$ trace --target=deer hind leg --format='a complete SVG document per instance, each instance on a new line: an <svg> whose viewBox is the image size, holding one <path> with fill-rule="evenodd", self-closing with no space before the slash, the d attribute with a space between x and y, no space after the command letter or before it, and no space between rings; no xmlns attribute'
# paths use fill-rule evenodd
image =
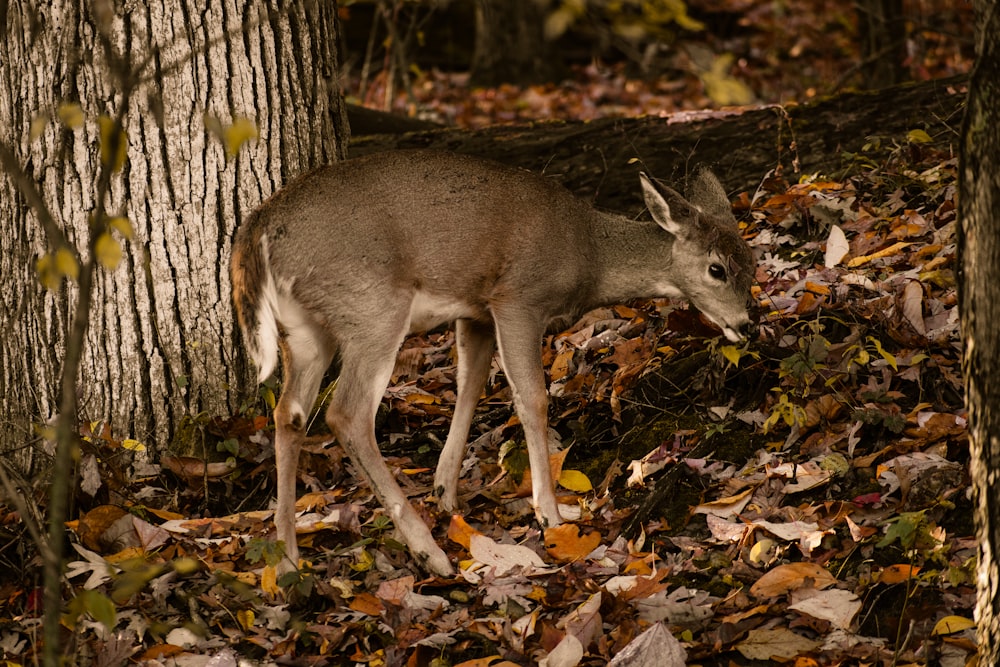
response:
<svg viewBox="0 0 1000 667"><path fill-rule="evenodd" d="M274 520L278 540L285 543L285 557L277 568L280 575L297 568L299 555L295 530L296 481L300 448L306 433L308 417L316 398L322 378L332 359L331 346L325 343L323 333L302 320L287 328L280 342L283 371L283 387L275 411L275 450L277 474L277 506Z"/></svg>
<svg viewBox="0 0 1000 667"><path fill-rule="evenodd" d="M456 345L458 353L458 392L451 425L446 442L438 462L434 484L440 507L448 512L458 510L457 490L470 428L480 396L487 379L495 345L495 338L492 326L466 319L458 319L456 323Z"/></svg>
<svg viewBox="0 0 1000 667"><path fill-rule="evenodd" d="M412 554L428 571L449 577L454 571L447 556L436 543L429 529L411 505L386 465L375 439L374 424L377 409L391 376L398 350L406 331L408 323L404 322L390 331L385 327L383 333L370 331L363 335L351 337L341 350L341 368L335 392L327 413L327 422L339 442L368 483L382 506L387 511Z"/></svg>
<svg viewBox="0 0 1000 667"><path fill-rule="evenodd" d="M495 309L494 316L497 323L496 336L501 363L511 387L516 410L523 427L528 449L532 483L532 497L537 519L543 528L559 525L562 521L555 495L549 460L547 411L548 407L548 398L540 347L543 330L536 315Z"/></svg>

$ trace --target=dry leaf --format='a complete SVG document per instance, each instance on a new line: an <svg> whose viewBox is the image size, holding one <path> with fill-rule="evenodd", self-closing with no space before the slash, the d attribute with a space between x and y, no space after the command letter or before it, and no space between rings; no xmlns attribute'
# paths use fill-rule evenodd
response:
<svg viewBox="0 0 1000 667"><path fill-rule="evenodd" d="M462 546L466 549L470 549L471 537L474 535L482 535L481 531L478 530L469 525L461 515L453 514L448 529L448 537L454 542Z"/></svg>
<svg viewBox="0 0 1000 667"><path fill-rule="evenodd" d="M516 569L534 569L545 570L549 567L536 552L525 546L513 544L500 544L483 535L475 534L470 537L470 552L475 561L495 569L495 576L500 577Z"/></svg>
<svg viewBox="0 0 1000 667"><path fill-rule="evenodd" d="M826 570L817 564L809 562L799 562L781 565L766 573L751 586L750 593L757 597L778 597L792 591L808 586L818 589L824 589L835 584L837 580Z"/></svg>
<svg viewBox="0 0 1000 667"><path fill-rule="evenodd" d="M579 536L579 528L576 524L568 523L546 529L544 533L546 552L559 562L571 562L583 559L595 549L601 543L601 534L595 530L583 536Z"/></svg>
<svg viewBox="0 0 1000 667"><path fill-rule="evenodd" d="M883 569L878 578L878 582L889 585L902 583L916 576L921 571L919 567L908 564L894 564Z"/></svg>
<svg viewBox="0 0 1000 667"><path fill-rule="evenodd" d="M613 659L608 663L608 667L685 667L687 654L681 644L662 623L656 622L615 655Z"/></svg>

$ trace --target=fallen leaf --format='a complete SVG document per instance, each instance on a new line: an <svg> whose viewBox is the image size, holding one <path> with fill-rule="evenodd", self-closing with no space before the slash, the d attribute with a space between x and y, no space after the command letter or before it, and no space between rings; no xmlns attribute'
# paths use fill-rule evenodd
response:
<svg viewBox="0 0 1000 667"><path fill-rule="evenodd" d="M353 597L349 605L349 609L370 616L380 616L384 610L384 608L380 600L370 593L366 592L360 592Z"/></svg>
<svg viewBox="0 0 1000 667"><path fill-rule="evenodd" d="M878 578L878 582L889 585L902 583L916 576L919 572L921 568L907 564L894 564L883 569Z"/></svg>
<svg viewBox="0 0 1000 667"><path fill-rule="evenodd" d="M849 252L850 248L843 230L838 225L833 225L827 240L824 265L828 268L836 267Z"/></svg>
<svg viewBox="0 0 1000 667"><path fill-rule="evenodd" d="M592 484L587 476L582 472L575 470L563 470L559 476L558 483L566 489L580 493L586 493L593 490Z"/></svg>
<svg viewBox="0 0 1000 667"><path fill-rule="evenodd" d="M608 663L608 667L683 667L686 663L687 653L681 644L662 623L656 622L617 653L612 660Z"/></svg>
<svg viewBox="0 0 1000 667"><path fill-rule="evenodd" d="M548 554L558 561L563 563L581 560L597 548L601 541L601 533L593 531L583 536L579 535L579 527L571 523L567 523L544 530L545 547Z"/></svg>
<svg viewBox="0 0 1000 667"><path fill-rule="evenodd" d="M787 661L801 654L814 650L820 646L822 642L809 639L790 630L782 628L751 630L744 641L739 642L735 647L746 659L769 661L774 660Z"/></svg>
<svg viewBox="0 0 1000 667"><path fill-rule="evenodd" d="M539 663L539 667L576 667L582 659L584 654L584 648L579 640L573 634L567 634L548 655L541 659Z"/></svg>
<svg viewBox="0 0 1000 667"><path fill-rule="evenodd" d="M932 635L944 635L957 633L972 628L976 627L976 622L971 619L954 615L950 615L940 619L933 628Z"/></svg>
<svg viewBox="0 0 1000 667"><path fill-rule="evenodd" d="M752 586L750 590L751 594L757 597L777 597L803 587L808 584L817 589L824 589L835 584L837 580L826 570L817 564L809 562L797 562L778 566L761 576Z"/></svg>
<svg viewBox="0 0 1000 667"><path fill-rule="evenodd" d="M569 451L569 447L549 455L549 461L550 473L553 483L557 483L562 473L562 466ZM511 495L521 498L532 496L532 474L530 468L526 468L524 472L521 482L513 491Z"/></svg>
<svg viewBox="0 0 1000 667"><path fill-rule="evenodd" d="M471 538L474 535L482 535L481 531L478 530L469 525L461 515L453 514L447 532L449 539L468 550L470 548Z"/></svg>
<svg viewBox="0 0 1000 667"><path fill-rule="evenodd" d="M501 577L516 569L535 569L544 570L550 568L539 555L529 548L522 545L510 544L500 544L486 536L478 534L473 534L470 539L470 552L475 561L495 569L495 576Z"/></svg>
<svg viewBox="0 0 1000 667"><path fill-rule="evenodd" d="M788 608L807 614L812 617L830 622L834 627L845 630L849 629L854 618L862 607L862 602L855 594L849 591L837 589L831 589L816 592L803 600L790 604Z"/></svg>
<svg viewBox="0 0 1000 667"><path fill-rule="evenodd" d="M735 516L744 510L750 500L754 489L751 487L738 494L707 503L703 503L694 508L693 513L696 514L700 513L713 515L720 518L727 518Z"/></svg>

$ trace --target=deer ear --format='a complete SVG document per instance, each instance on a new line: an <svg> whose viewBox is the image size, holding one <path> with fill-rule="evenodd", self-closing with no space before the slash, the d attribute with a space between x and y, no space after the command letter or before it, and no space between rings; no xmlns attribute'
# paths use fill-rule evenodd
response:
<svg viewBox="0 0 1000 667"><path fill-rule="evenodd" d="M641 171L640 177L645 203L653 218L664 230L679 238L684 238L694 229L697 219L697 210L678 193L669 187L659 184Z"/></svg>
<svg viewBox="0 0 1000 667"><path fill-rule="evenodd" d="M702 168L698 172L690 186L689 193L691 203L704 213L717 216L732 217L732 207L725 190L714 174L707 168Z"/></svg>

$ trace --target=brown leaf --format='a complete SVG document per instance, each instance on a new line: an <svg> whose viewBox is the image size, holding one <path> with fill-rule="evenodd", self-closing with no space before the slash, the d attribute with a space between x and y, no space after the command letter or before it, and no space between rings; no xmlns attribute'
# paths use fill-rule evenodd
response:
<svg viewBox="0 0 1000 667"><path fill-rule="evenodd" d="M370 593L366 592L361 592L354 596L348 606L351 610L371 616L380 616L384 610L384 608L380 600Z"/></svg>
<svg viewBox="0 0 1000 667"><path fill-rule="evenodd" d="M777 597L806 586L818 589L826 588L835 584L837 580L825 569L817 564L809 562L798 562L778 566L763 575L753 585L749 591L756 597Z"/></svg>

